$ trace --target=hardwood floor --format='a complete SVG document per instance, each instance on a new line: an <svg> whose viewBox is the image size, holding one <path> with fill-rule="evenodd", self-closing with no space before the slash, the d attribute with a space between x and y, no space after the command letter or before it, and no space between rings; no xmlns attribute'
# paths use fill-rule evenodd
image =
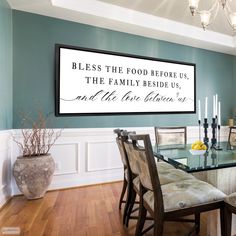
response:
<svg viewBox="0 0 236 236"><path fill-rule="evenodd" d="M120 235L125 236L134 235L136 221L131 221L129 228L124 228L122 224L122 211L120 212L118 208L118 202L122 185L121 181L116 183L104 184L76 188L72 189L48 192L43 199L27 201L23 196L15 197L0 211L0 227L20 227L22 236L38 236L42 235L46 236L50 235L65 236L107 236L112 235L116 236ZM168 223L165 224L165 236L180 236L185 235L189 232L191 225L183 223ZM207 214L203 214L201 218L201 231L200 236L206 236L206 222ZM152 235L151 231L145 235Z"/></svg>

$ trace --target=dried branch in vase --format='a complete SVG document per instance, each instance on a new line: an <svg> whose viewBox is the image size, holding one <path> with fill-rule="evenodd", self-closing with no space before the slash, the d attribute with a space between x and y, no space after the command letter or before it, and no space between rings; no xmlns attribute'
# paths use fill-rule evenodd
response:
<svg viewBox="0 0 236 236"><path fill-rule="evenodd" d="M28 123L32 128L21 129L22 138L20 139L19 139L14 136L13 135L13 139L17 144L20 148L24 157L27 157L32 158L38 156L47 155L49 152L51 148L55 143L57 139L61 136L62 129L61 129L57 131L55 129L51 128L47 128L47 116L46 118L40 110L38 114L37 120L35 121L28 115L23 113L22 118L23 116L21 123L22 127L25 127Z"/></svg>

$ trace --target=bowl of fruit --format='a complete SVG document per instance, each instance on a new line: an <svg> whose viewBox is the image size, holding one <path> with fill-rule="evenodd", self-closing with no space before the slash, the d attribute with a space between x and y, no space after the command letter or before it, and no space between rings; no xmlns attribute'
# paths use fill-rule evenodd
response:
<svg viewBox="0 0 236 236"><path fill-rule="evenodd" d="M202 141L198 140L199 141L195 141L191 146L190 153L193 155L202 155L206 152L207 148L207 147Z"/></svg>

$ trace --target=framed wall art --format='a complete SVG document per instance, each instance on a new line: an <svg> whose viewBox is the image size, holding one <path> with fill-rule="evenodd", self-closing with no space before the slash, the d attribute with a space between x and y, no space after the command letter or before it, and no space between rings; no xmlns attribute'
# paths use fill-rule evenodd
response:
<svg viewBox="0 0 236 236"><path fill-rule="evenodd" d="M99 50L56 44L55 51L56 81L56 116L87 115L140 114L195 113L196 107L196 65L191 63L179 62L128 54Z"/></svg>

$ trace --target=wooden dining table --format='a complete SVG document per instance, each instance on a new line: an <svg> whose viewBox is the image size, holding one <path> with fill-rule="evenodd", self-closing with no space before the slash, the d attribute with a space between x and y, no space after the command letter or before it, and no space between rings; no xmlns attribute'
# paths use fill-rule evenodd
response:
<svg viewBox="0 0 236 236"><path fill-rule="evenodd" d="M177 168L185 171L192 174L197 178L201 180L205 181L211 184L219 189L227 195L236 192L236 150L231 149L226 142L222 142L215 147L211 148L203 154L199 155L194 155L190 152L191 148L191 144L183 145L179 145L159 146L159 148L156 144L153 148L154 155L157 159L168 162ZM213 236L220 236L220 220L219 211L217 210L209 213L208 222L208 235ZM232 224L232 235L236 235L236 216L233 215Z"/></svg>

